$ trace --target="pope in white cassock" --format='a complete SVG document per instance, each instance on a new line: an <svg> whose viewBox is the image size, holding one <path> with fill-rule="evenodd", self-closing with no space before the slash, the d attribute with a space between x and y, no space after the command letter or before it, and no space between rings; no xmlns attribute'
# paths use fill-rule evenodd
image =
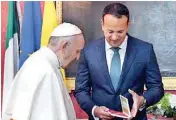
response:
<svg viewBox="0 0 176 120"><path fill-rule="evenodd" d="M84 38L82 33L80 29L76 26L72 24L68 23L63 23L54 29L52 33L47 47L43 47L39 50L32 54L25 62L15 77L11 87L9 91L8 97L3 110L3 120L76 120L76 117L72 102L70 98L69 94L64 84L60 69L60 67L65 68L74 60L79 58L80 52L84 46Z"/></svg>

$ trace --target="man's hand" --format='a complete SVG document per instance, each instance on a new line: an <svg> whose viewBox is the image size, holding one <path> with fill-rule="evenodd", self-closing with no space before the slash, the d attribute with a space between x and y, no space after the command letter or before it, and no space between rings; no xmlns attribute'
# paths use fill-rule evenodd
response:
<svg viewBox="0 0 176 120"><path fill-rule="evenodd" d="M114 118L114 117L110 115L108 111L110 110L104 106L100 106L100 107L97 106L94 111L95 118L96 117L101 118L103 120L109 120L113 118Z"/></svg>
<svg viewBox="0 0 176 120"><path fill-rule="evenodd" d="M133 91L129 89L130 90L128 90L131 95L132 95L133 101L134 102L132 108L131 112L131 116L132 118L135 117L140 107L143 105L144 101L144 97L142 96L140 96Z"/></svg>

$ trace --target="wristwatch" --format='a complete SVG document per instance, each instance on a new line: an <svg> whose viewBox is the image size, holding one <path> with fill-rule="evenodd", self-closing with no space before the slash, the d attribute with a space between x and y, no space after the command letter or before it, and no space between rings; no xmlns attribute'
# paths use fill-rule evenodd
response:
<svg viewBox="0 0 176 120"><path fill-rule="evenodd" d="M142 105L139 109L139 111L142 111L146 106L146 99L144 97L144 101Z"/></svg>

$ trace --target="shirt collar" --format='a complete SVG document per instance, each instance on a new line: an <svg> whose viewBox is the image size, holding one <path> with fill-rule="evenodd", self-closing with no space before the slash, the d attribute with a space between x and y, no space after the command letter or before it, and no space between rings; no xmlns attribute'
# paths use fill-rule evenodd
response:
<svg viewBox="0 0 176 120"><path fill-rule="evenodd" d="M122 48L119 50L126 50L127 46L128 36L126 35L125 39L119 47L120 48ZM112 47L107 41L105 37L105 47L106 51L112 48Z"/></svg>

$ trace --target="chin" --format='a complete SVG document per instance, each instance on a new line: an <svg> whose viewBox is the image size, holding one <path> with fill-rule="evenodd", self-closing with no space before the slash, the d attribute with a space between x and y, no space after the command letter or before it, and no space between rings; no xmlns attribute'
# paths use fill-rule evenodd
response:
<svg viewBox="0 0 176 120"><path fill-rule="evenodd" d="M67 69L68 67L68 65L65 65L63 69Z"/></svg>
<svg viewBox="0 0 176 120"><path fill-rule="evenodd" d="M68 68L68 65L66 64L62 64L61 68L62 67L64 69Z"/></svg>
<svg viewBox="0 0 176 120"><path fill-rule="evenodd" d="M120 46L122 42L112 42L111 45L113 47L119 47Z"/></svg>
<svg viewBox="0 0 176 120"><path fill-rule="evenodd" d="M65 68L68 68L69 67L71 63L69 63L65 65Z"/></svg>
<svg viewBox="0 0 176 120"><path fill-rule="evenodd" d="M121 45L119 44L111 44L112 47L119 47Z"/></svg>

